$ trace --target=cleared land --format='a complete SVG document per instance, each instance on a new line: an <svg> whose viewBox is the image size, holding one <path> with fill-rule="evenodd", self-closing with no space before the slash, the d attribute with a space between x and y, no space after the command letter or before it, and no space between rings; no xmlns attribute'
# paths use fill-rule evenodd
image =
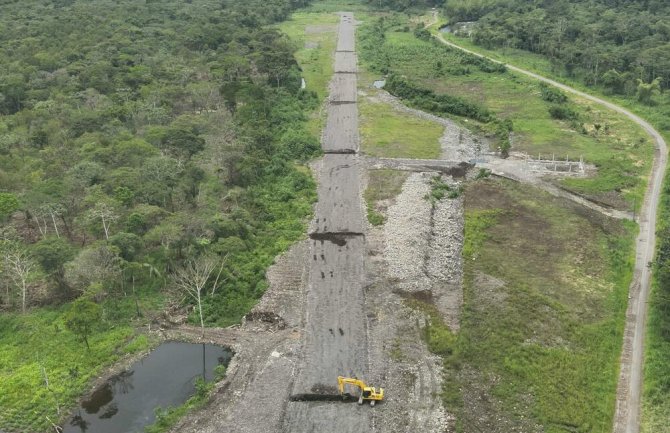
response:
<svg viewBox="0 0 670 433"><path fill-rule="evenodd" d="M467 186L465 192L465 243L464 247L465 279L464 319L452 354L446 357L450 386L444 390L447 403L459 408L457 415L466 431L534 431L543 425L543 431L559 432L568 427L605 433L610 430L614 406L620 345L631 265L631 227L531 187L508 181L492 179L478 181Z"/></svg>
<svg viewBox="0 0 670 433"><path fill-rule="evenodd" d="M335 48L338 17L333 14L319 14L300 12L292 15L290 19L282 23L278 27L291 38L298 48L295 54L296 59L300 64L306 84L306 89L315 91L322 100L328 93L328 84L332 76L333 70L332 53Z"/></svg>
<svg viewBox="0 0 670 433"><path fill-rule="evenodd" d="M474 66L460 64L456 54L444 50L448 49L416 38L413 34L398 31L404 24L400 22L386 33L385 52L394 71L409 77L415 82L438 93L444 93L459 96L470 101L476 101L490 109L502 119L511 119L514 124L512 150L533 154L556 155L564 158L568 154L574 159L584 156L585 160L598 166L598 176L591 179L573 179L562 181L563 186L591 198L623 210L631 209L634 200L641 204L646 184L645 179L650 170L654 145L645 132L624 116L603 108L581 96L572 98L568 105L579 115L576 121L553 119L549 112L550 104L542 99L538 81L514 74L485 72ZM477 129L477 122L470 121L468 125Z"/></svg>
<svg viewBox="0 0 670 433"><path fill-rule="evenodd" d="M645 325L647 310L647 303L651 282L651 270L648 264L654 259L656 239L656 225L661 189L667 166L667 146L663 137L646 121L629 111L621 107L536 74L513 66L507 66L516 71L552 85L624 115L640 126L653 139L655 149L651 177L646 187L640 214L640 234L635 243L636 254L634 268L634 277L631 282L630 293L626 315L625 336L622 353L617 395L617 401L614 428L615 432L636 433L640 428L640 410L644 347Z"/></svg>
<svg viewBox="0 0 670 433"><path fill-rule="evenodd" d="M361 140L362 152L371 156L381 156L397 158L408 158L432 159L440 157L440 145L439 140L443 133L443 126L399 111L375 97L371 90L365 89L369 94L363 97L360 104Z"/></svg>

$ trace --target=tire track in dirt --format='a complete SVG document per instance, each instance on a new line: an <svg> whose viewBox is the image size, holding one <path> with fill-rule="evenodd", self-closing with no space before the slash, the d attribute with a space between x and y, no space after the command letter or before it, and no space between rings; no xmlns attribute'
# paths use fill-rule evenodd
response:
<svg viewBox="0 0 670 433"><path fill-rule="evenodd" d="M640 231L636 241L636 257L633 277L629 291L629 301L627 311L617 393L617 397L613 428L613 433L638 433L640 428L640 406L641 400L645 328L648 300L651 278L651 269L646 265L654 259L656 238L655 234L659 200L667 164L667 145L663 137L646 121L625 108L573 88L535 73L492 59L448 41L438 34L437 39L444 44L476 56L503 64L509 69L546 83L604 106L626 116L644 129L647 134L655 141L655 153L650 178L640 213L639 222Z"/></svg>

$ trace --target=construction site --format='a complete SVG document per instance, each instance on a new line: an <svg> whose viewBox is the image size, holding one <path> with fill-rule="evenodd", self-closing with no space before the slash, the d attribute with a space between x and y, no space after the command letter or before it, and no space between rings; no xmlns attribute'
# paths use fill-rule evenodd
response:
<svg viewBox="0 0 670 433"><path fill-rule="evenodd" d="M596 169L581 158L514 153L505 160L489 149L488 141L453 121L407 107L383 90L373 96L401 111L443 126L439 159L384 158L361 155L358 101L366 93L357 85L356 18L352 13L340 13L330 92L326 105L327 118L322 135L323 156L312 162L311 169L318 186L318 199L306 238L280 256L266 274L270 287L242 324L223 329L206 329L204 341L231 347L235 353L224 380L218 384L206 408L186 416L172 432L315 432L320 431L457 432L457 417L445 405L445 377L460 383L461 426L467 422L466 432L484 428L498 432L544 430L530 418L515 416L493 392L501 377L465 366L447 376L444 359L428 346L430 329L446 325L447 333L458 334L464 315L464 258L474 261L480 257L477 252L464 254L466 200L473 188L467 185L485 175L495 180L481 186L469 204L470 212L492 212L496 206L511 207L508 224L522 229L545 230L529 208L514 204L514 197L522 197L518 184L533 185L533 200L544 201L574 223L608 235L623 234L619 221L634 219L633 213L601 205L560 187L552 178L591 176ZM375 171L391 170L400 181L398 193L375 204L384 217L383 225L371 225L366 217L364 194ZM476 270L471 278L477 291L470 295L480 314L507 307L506 281ZM163 338L201 340L198 329L182 326L161 331ZM546 337L534 330L526 343L547 347L566 347L560 335ZM447 200L428 200L436 186L454 192ZM543 233L537 241L562 251L561 242ZM526 247L506 238L512 249ZM522 406L531 404L531 397L522 395ZM585 293L577 302L592 302Z"/></svg>

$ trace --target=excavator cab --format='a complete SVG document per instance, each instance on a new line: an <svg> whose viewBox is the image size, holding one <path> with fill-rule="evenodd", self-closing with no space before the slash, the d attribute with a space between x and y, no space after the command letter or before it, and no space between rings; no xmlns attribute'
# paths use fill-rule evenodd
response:
<svg viewBox="0 0 670 433"><path fill-rule="evenodd" d="M344 385L349 384L357 387L360 389L360 393L358 403L361 404L365 401L369 401L371 406L375 405L376 401L381 401L384 397L384 391L381 387L378 392L375 387L368 386L362 381L355 378L349 378L338 376L338 386L340 395L344 396Z"/></svg>

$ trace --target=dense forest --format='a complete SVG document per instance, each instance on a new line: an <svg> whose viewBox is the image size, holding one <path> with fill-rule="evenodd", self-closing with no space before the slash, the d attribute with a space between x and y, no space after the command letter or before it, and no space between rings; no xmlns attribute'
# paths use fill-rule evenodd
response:
<svg viewBox="0 0 670 433"><path fill-rule="evenodd" d="M305 0L180 0L2 1L0 20L0 267L3 276L0 304L5 310L22 311L36 305L72 300L83 295L98 302L130 295L131 290L162 290L170 285L170 275L190 259L205 257L214 262L220 289L213 288L204 301L205 321L226 325L238 321L265 289L264 272L275 256L301 235L314 198L314 186L309 173L296 164L319 152L318 140L305 130L306 114L319 104L314 94L300 90L300 74L289 39L267 25L285 19L292 10L309 2Z"/></svg>
<svg viewBox="0 0 670 433"><path fill-rule="evenodd" d="M636 95L640 101L649 104L654 93L670 87L670 3L663 0L559 0L555 1L535 0L448 0L445 6L447 15L451 22L478 21L471 35L474 42L487 48L511 47L525 50L546 56L558 70L570 76L582 78L588 85L603 85L608 92L631 96Z"/></svg>

